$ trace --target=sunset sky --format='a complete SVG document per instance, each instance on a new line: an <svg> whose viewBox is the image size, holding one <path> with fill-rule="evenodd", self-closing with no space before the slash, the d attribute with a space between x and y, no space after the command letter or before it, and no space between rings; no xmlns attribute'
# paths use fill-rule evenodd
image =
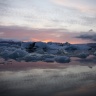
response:
<svg viewBox="0 0 96 96"><path fill-rule="evenodd" d="M46 42L50 41L57 42L65 42L67 41L71 43L81 43L96 42L96 0L0 0L0 38L6 39L10 39L26 41L41 41Z"/></svg>

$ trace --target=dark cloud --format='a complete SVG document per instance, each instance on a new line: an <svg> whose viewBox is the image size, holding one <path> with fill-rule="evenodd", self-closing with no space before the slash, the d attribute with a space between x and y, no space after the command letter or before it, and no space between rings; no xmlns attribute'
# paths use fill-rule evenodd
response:
<svg viewBox="0 0 96 96"><path fill-rule="evenodd" d="M75 37L78 38L79 38L87 40L96 41L96 32L92 32L92 28L90 31L80 35L80 36Z"/></svg>

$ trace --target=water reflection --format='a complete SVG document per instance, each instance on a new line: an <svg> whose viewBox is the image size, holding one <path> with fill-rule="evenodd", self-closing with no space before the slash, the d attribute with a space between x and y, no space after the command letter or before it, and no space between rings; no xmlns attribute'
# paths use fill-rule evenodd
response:
<svg viewBox="0 0 96 96"><path fill-rule="evenodd" d="M0 96L96 96L96 70L95 61L93 62L91 62L92 58L95 58L91 56L91 57L84 60L76 58L72 58L73 60L69 63L60 64L58 63L51 63L39 62L27 63L22 61L20 64L20 62L12 61L12 64L10 64L0 65ZM89 63L93 68L89 69L87 60L91 61Z"/></svg>

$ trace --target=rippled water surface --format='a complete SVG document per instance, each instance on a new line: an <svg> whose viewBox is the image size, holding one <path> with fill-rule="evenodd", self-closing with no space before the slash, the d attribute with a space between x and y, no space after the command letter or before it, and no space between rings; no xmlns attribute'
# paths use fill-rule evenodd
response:
<svg viewBox="0 0 96 96"><path fill-rule="evenodd" d="M60 64L55 62L54 63L38 62L30 62L28 63L23 61L21 62L17 62L12 60L6 61L5 62L2 58L0 61L0 96L96 96L96 57L92 56L91 56L86 59L72 58L71 57L72 61L69 63Z"/></svg>

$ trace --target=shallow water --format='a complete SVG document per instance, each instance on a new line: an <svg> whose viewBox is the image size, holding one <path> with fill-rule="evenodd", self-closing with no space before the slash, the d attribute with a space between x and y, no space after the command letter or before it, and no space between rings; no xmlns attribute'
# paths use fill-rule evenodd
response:
<svg viewBox="0 0 96 96"><path fill-rule="evenodd" d="M27 62L21 61L23 62L17 62L13 60L5 61L2 58L0 61L0 96L96 96L96 57L92 56L91 56L86 59L72 58L71 57L72 61L69 63L60 64L55 62L54 63L40 62Z"/></svg>

